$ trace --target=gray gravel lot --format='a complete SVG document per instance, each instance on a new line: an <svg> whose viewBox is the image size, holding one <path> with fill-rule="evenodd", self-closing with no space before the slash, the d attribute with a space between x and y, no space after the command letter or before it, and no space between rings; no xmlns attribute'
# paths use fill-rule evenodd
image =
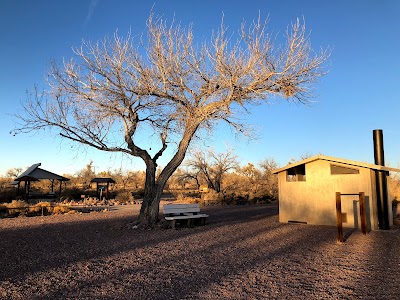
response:
<svg viewBox="0 0 400 300"><path fill-rule="evenodd" d="M397 227L387 232L375 231L364 237L359 231L344 230L348 240L343 244L336 244L336 231L335 227L285 224L278 223L278 208L276 204L268 205L233 206L212 206L201 209L210 215L209 224L195 228L136 230L126 226L138 216L138 206L127 207L113 211L58 216L6 219L0 220L0 299L6 299L400 299L400 232Z"/></svg>

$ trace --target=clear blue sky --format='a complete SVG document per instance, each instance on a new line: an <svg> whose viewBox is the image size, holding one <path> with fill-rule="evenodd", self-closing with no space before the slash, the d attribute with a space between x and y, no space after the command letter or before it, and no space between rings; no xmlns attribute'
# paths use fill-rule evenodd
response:
<svg viewBox="0 0 400 300"><path fill-rule="evenodd" d="M222 126L206 144L222 152L227 145L233 148L243 164L250 162L256 163L268 157L274 157L281 166L307 152L314 154L321 153L327 155L373 163L372 129L383 129L386 161L395 168L400 162L400 131L398 125L400 111L399 90L400 84L400 1L374 0L331 1L317 0L241 1L235 0L191 1L187 0L121 1L91 0L35 1L1 0L0 8L0 175L4 175L7 169L15 167L25 167L41 162L43 168L53 172L74 174L92 159L97 171L122 167L129 170L144 169L140 159L129 159L120 155L103 154L97 151L77 152L69 142L63 142L53 133L30 134L13 136L8 133L14 128L15 119L11 115L21 108L20 101L26 98L26 90L32 90L35 84L42 88L50 60L72 57L71 46L79 46L82 39L96 40L113 33L117 28L122 35L130 30L134 33L142 32L151 9L157 14L170 20L174 17L183 24L193 23L195 32L200 39L208 38L213 28L217 28L224 13L224 21L232 30L236 30L243 19L250 21L259 15L270 16L269 28L275 32L283 33L287 25L298 17L305 18L308 29L312 30L311 37L313 48L333 47L329 65L330 73L317 85L318 96L311 107L289 104L284 101L273 102L270 106L258 107L248 119L258 130L257 140L237 139Z"/></svg>

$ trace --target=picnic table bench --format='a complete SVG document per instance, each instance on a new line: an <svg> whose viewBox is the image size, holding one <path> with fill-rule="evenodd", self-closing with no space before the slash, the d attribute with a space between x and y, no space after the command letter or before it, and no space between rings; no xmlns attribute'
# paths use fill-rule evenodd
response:
<svg viewBox="0 0 400 300"><path fill-rule="evenodd" d="M171 228L175 228L176 222L180 223L181 227L184 221L188 227L193 227L195 224L204 225L208 216L207 214L200 214L200 209L199 204L167 204L163 206L164 216L165 219L169 224Z"/></svg>

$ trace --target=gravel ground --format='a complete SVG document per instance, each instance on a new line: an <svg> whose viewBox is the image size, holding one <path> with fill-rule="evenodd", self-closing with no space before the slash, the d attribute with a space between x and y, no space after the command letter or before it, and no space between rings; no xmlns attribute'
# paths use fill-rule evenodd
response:
<svg viewBox="0 0 400 300"><path fill-rule="evenodd" d="M397 227L389 231L375 231L364 237L359 231L345 230L347 239L345 244L337 244L335 227L286 224L278 223L278 208L276 204L247 206L216 206L201 209L210 215L208 225L195 228L136 230L126 226L138 216L138 206L126 207L115 211L56 216L8 219L0 219L0 299L6 299L400 299L400 231Z"/></svg>

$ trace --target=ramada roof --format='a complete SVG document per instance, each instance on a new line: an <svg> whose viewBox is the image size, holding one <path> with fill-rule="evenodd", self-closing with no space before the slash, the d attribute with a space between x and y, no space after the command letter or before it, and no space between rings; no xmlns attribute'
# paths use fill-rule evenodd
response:
<svg viewBox="0 0 400 300"><path fill-rule="evenodd" d="M21 181L34 181L42 179L58 180L63 181L69 181L70 179L45 170L38 167L42 164L40 163L36 163L38 164L35 164L30 167L15 179L12 183L12 184L16 184Z"/></svg>
<svg viewBox="0 0 400 300"><path fill-rule="evenodd" d="M299 165L306 164L317 160L321 160L330 161L336 163L344 164L352 166L360 167L365 168L381 171L396 172L400 172L400 169L393 168L374 164L367 163L344 159L338 158L322 155L318 155L311 157L288 165L284 167L277 169L271 173L276 174Z"/></svg>
<svg viewBox="0 0 400 300"><path fill-rule="evenodd" d="M94 178L90 181L92 182L97 183L115 183L115 181L111 178Z"/></svg>

